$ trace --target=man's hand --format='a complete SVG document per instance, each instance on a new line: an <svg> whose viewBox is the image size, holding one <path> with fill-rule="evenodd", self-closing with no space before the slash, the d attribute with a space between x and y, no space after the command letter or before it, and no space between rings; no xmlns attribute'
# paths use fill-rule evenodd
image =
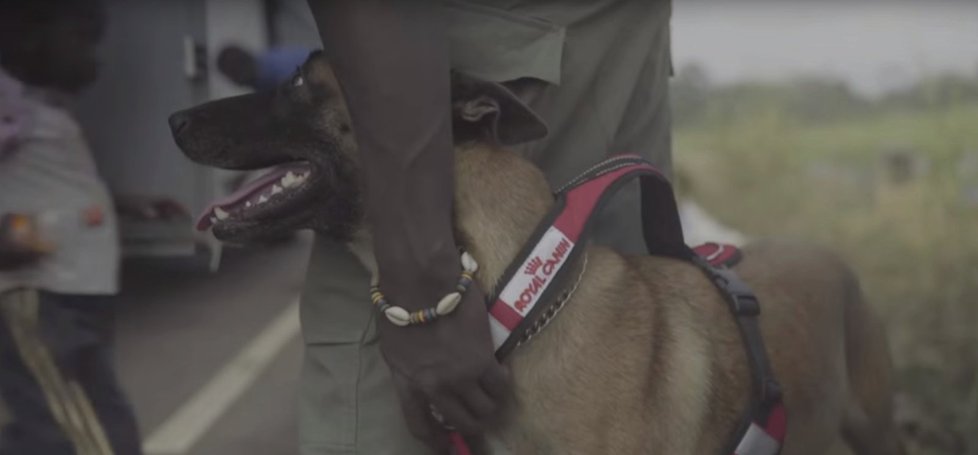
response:
<svg viewBox="0 0 978 455"><path fill-rule="evenodd" d="M381 349L392 370L394 383L400 398L410 431L437 449L444 449L447 445L445 428L432 417L431 405L442 415L446 423L466 435L478 435L494 422L511 393L510 382L507 371L495 358L488 328L488 317L482 293L474 284L455 312L428 325L409 327L396 327L381 316L379 322L381 333Z"/></svg>
<svg viewBox="0 0 978 455"><path fill-rule="evenodd" d="M114 200L115 211L123 217L141 221L158 220L166 221L189 218L190 214L177 202L169 198L150 196L122 195L115 195Z"/></svg>
<svg viewBox="0 0 978 455"><path fill-rule="evenodd" d="M0 270L12 270L31 265L35 263L53 250L53 246L40 239L32 218L23 214L1 214L0 219Z"/></svg>

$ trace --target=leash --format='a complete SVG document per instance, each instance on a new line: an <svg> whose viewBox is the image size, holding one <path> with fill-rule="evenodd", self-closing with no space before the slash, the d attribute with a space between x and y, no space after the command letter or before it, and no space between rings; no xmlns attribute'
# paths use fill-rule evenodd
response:
<svg viewBox="0 0 978 455"><path fill-rule="evenodd" d="M723 296L737 324L747 355L752 381L752 399L735 429L725 454L742 455L776 455L780 453L786 431L786 420L780 387L771 369L759 327L760 303L750 288L729 268L741 259L740 251L732 246L712 243L689 249L685 242L672 186L661 172L647 161L636 155L618 155L601 162L572 180L555 193L555 205L538 226L500 280L503 284L487 301L490 329L497 359L503 360L517 347L537 334L549 323L570 297L577 284L568 290L567 283L575 268L571 264L582 263L578 281L583 277L586 261L580 262L594 227L594 216L618 190L637 178L640 185L643 235L649 255L669 257L693 263L707 276ZM472 454L461 435L452 432L450 438L457 455ZM555 302L548 306L540 302Z"/></svg>
<svg viewBox="0 0 978 455"><path fill-rule="evenodd" d="M454 451L454 455L472 455L472 452L464 438L460 433L454 431L449 433L449 437L450 443Z"/></svg>

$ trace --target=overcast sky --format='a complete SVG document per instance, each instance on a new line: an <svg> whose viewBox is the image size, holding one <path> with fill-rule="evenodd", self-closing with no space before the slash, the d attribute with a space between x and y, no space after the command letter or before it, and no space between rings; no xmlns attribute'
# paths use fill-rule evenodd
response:
<svg viewBox="0 0 978 455"><path fill-rule="evenodd" d="M978 1L919 0L912 2L885 0L832 1L674 0L673 48L676 67L693 62L699 62L717 82L749 78L779 78L793 73L816 72L839 76L851 82L856 89L869 94L911 82L924 74L948 70L978 76Z"/></svg>

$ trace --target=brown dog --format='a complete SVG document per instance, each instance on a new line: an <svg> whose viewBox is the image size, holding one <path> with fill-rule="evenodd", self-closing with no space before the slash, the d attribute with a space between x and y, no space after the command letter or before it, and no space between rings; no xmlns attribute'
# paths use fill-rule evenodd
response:
<svg viewBox="0 0 978 455"><path fill-rule="evenodd" d="M750 395L750 380L743 344L724 300L700 270L685 262L661 257L627 257L605 248L590 246L576 293L551 325L510 357L518 394L501 425L492 432L515 454L716 454L726 445ZM753 288L762 304L761 326L773 368L783 386L789 426L782 454L823 454L840 436L860 455L897 455L903 452L892 421L890 363L884 330L863 300L857 280L843 262L827 251L800 243L771 241L748 246L736 271ZM361 217L357 151L339 86L323 55L314 53L291 82L274 93L248 95L212 102L174 115L170 121L177 143L191 159L206 165L245 170L289 162L284 170L225 200L202 217L200 226L227 240L245 239L277 230L309 228L348 242L368 267L375 268ZM551 189L541 172L527 160L488 141L486 133L535 138L543 127L526 107L500 86L457 77L453 100L456 125L456 226L459 242L482 264L476 279L490 291L554 202Z"/></svg>

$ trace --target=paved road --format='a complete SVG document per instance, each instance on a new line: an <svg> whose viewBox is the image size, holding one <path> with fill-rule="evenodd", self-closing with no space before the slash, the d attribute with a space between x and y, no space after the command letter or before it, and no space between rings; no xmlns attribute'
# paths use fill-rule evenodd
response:
<svg viewBox="0 0 978 455"><path fill-rule="evenodd" d="M295 454L295 393L301 355L295 302L302 283L308 251L308 239L302 238L294 242L270 247L226 251L220 271L214 274L184 264L130 264L125 275L118 326L118 357L121 379L132 397L149 454L266 455Z"/></svg>

